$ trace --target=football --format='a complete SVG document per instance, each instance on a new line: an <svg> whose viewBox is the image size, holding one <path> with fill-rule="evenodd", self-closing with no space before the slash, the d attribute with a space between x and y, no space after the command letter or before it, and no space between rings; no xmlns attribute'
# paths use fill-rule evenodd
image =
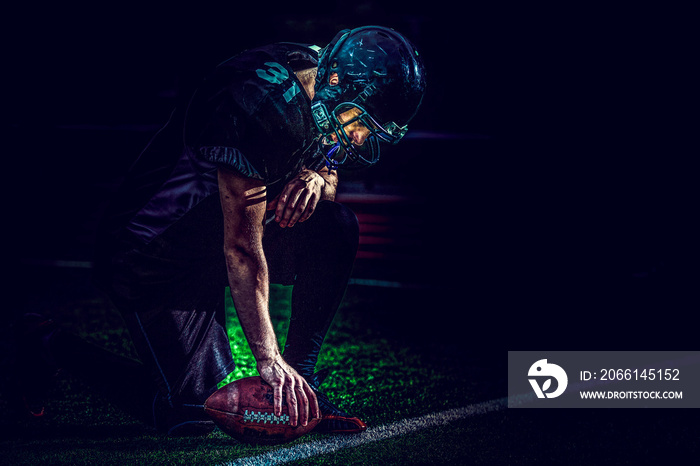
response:
<svg viewBox="0 0 700 466"><path fill-rule="evenodd" d="M212 394L205 402L204 407L205 411L218 427L226 433L237 440L245 443L270 445L290 442L310 432L321 421L317 418L309 419L307 426L302 426L299 422L295 427L291 427L286 402L283 398L282 415L278 417L274 415L273 401L273 388L258 376L236 380L222 387Z"/></svg>

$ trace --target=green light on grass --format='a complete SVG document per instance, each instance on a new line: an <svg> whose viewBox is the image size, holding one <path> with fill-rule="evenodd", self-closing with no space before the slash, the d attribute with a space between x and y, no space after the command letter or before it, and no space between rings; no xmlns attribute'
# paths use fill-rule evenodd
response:
<svg viewBox="0 0 700 466"><path fill-rule="evenodd" d="M242 330L228 286L225 292L225 304L226 326L233 358L237 367L218 384L219 388L231 382L241 378L259 375L257 371L255 359ZM286 340L291 310L291 298L293 286L270 284L269 307L271 320L277 336L279 347L284 348ZM318 369L329 367L348 366L344 362L346 358L355 356L363 350L354 344L347 348L330 348L325 344L319 356ZM352 337L346 334L341 323L341 326L332 325L325 341L352 341ZM354 376L344 382L353 383ZM330 378L326 385L333 384Z"/></svg>
<svg viewBox="0 0 700 466"><path fill-rule="evenodd" d="M235 380L246 377L259 375L256 368L256 363L240 324L228 286L225 291L225 305L226 327L233 356L236 367L234 371L229 374L218 384L219 388ZM291 309L291 298L292 286L274 285L270 285L269 306L271 319L278 339L279 347L283 348L285 343Z"/></svg>

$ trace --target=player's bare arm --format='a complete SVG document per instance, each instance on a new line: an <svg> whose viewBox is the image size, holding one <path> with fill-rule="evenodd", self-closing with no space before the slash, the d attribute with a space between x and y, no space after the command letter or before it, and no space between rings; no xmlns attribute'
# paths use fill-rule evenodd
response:
<svg viewBox="0 0 700 466"><path fill-rule="evenodd" d="M282 359L268 310L268 294L269 290L268 271L262 245L263 223L266 207L266 188L260 181L243 177L231 171L220 169L218 173L219 190L224 220L224 250L231 293L241 325L257 364L258 371L263 379L273 387L275 415L281 415L283 392L286 397L291 424L296 425L298 421L304 426L308 423L309 415L320 417L316 396L303 378Z"/></svg>
<svg viewBox="0 0 700 466"><path fill-rule="evenodd" d="M338 183L338 171L329 171L328 167L324 167L316 172L323 178L325 182L321 198L323 200L335 201Z"/></svg>
<svg viewBox="0 0 700 466"><path fill-rule="evenodd" d="M320 200L335 200L338 179L336 170L331 172L325 167L318 171L305 169L295 178L288 183L280 194L268 204L267 210L275 210L275 219L282 228L293 227L297 221L303 222L311 216Z"/></svg>

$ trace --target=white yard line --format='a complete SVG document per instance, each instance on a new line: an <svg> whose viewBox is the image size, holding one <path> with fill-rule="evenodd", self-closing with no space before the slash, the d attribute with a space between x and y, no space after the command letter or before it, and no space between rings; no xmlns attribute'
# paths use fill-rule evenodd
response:
<svg viewBox="0 0 700 466"><path fill-rule="evenodd" d="M486 413L507 409L507 398L500 398L459 408L426 415L410 419L405 419L391 424L368 428L364 433L352 435L337 434L291 447L278 449L257 456L242 458L232 462L224 463L224 466L236 466L273 465L310 458L319 455L333 453L344 448L355 448L370 443L409 434L422 429L441 426L451 422Z"/></svg>

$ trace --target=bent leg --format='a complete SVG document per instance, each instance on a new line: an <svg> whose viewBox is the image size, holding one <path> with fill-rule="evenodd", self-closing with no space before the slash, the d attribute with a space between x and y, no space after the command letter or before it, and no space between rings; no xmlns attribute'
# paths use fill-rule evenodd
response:
<svg viewBox="0 0 700 466"><path fill-rule="evenodd" d="M175 431L203 428L208 431L214 428L209 419L204 413L203 404L209 395L215 391L219 382L235 368L223 320L214 309L208 306L200 306L187 310L169 309L160 311L154 316L146 318L138 312L125 316L139 355L149 369L150 376L158 388L158 393L154 401L154 416L156 427L173 435L183 435ZM219 307L223 313L223 301Z"/></svg>
<svg viewBox="0 0 700 466"><path fill-rule="evenodd" d="M113 256L108 280L102 282L102 286L112 299L122 315L130 332L139 357L143 362L157 391L152 402L156 427L173 435L189 435L211 431L214 427L203 411L203 404L207 397L216 390L218 383L235 368L225 326L224 306L225 270L222 257L201 258L197 257L174 257L167 253L171 250L156 242L148 247L137 249L122 248L127 251Z"/></svg>
<svg viewBox="0 0 700 466"><path fill-rule="evenodd" d="M314 213L306 222L298 223L292 228L281 228L276 224L267 225L263 242L270 273L270 283L293 284L291 318L284 353L285 360L307 379L313 375L319 352L332 321L344 295L353 266L359 240L359 228L357 218L347 207L334 202L321 201Z"/></svg>
<svg viewBox="0 0 700 466"><path fill-rule="evenodd" d="M366 430L366 424L361 420L337 408L318 388L328 370L316 372L315 366L326 335L344 295L353 266L359 241L359 226L355 215L347 208L339 204L327 201L318 204L316 211L306 222L298 223L292 228L282 229L276 225L269 225L263 241L270 271L272 283L293 284L291 318L284 353L284 359L305 378L315 391L323 419L314 430L323 433L356 433Z"/></svg>

